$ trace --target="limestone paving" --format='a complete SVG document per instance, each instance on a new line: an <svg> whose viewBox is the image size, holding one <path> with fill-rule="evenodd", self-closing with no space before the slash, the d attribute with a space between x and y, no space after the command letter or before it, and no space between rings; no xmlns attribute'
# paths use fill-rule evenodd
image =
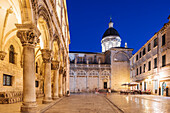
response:
<svg viewBox="0 0 170 113"><path fill-rule="evenodd" d="M115 108L113 108L113 106L108 103L104 97L100 95L90 94L77 94L75 95L71 95L70 97L66 98L65 98L61 101L45 112L46 113L115 113L117 112Z"/></svg>
<svg viewBox="0 0 170 113"><path fill-rule="evenodd" d="M107 98L115 105L119 108L125 113L170 113L170 97L157 96L153 95L126 95L114 94L110 94L112 95L108 95Z"/></svg>

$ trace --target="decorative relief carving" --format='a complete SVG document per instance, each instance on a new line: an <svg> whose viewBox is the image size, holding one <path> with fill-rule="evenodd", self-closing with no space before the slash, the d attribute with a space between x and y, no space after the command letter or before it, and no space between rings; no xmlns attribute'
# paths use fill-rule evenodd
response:
<svg viewBox="0 0 170 113"><path fill-rule="evenodd" d="M60 69L59 68L59 61L55 60L55 62L53 59L52 63L52 67L51 65L52 70Z"/></svg>
<svg viewBox="0 0 170 113"><path fill-rule="evenodd" d="M7 53L3 51L0 51L0 59L3 60L4 60L5 57Z"/></svg>
<svg viewBox="0 0 170 113"><path fill-rule="evenodd" d="M39 43L39 37L41 33L39 31L37 27L33 24L16 24L17 30L18 28L17 35L17 36L20 40L23 45L27 45L28 44L34 46L36 46L37 43Z"/></svg>
<svg viewBox="0 0 170 113"><path fill-rule="evenodd" d="M41 51L44 64L45 63L50 63L51 61L51 55L52 51L48 49L42 49Z"/></svg>
<svg viewBox="0 0 170 113"><path fill-rule="evenodd" d="M31 44L35 46L36 46L37 43L39 43L39 40L36 34L33 34L35 33L31 30L20 30L17 32L17 36L20 40L22 44Z"/></svg>

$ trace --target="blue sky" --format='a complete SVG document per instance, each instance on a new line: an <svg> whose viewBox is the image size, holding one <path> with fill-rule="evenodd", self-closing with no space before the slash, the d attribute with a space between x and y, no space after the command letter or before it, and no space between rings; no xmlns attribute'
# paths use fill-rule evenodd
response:
<svg viewBox="0 0 170 113"><path fill-rule="evenodd" d="M168 21L167 17L170 15L170 0L114 0L67 0L67 7L69 20L70 36L71 38L70 51L74 51L97 52L101 52L101 42L102 36L108 27L109 20L111 16L114 23L114 27L119 33L122 40L121 46L124 46L124 43L127 42L129 48L133 48L134 49L133 53L134 53L144 45L154 34L155 33L163 27L164 23L167 23Z"/></svg>

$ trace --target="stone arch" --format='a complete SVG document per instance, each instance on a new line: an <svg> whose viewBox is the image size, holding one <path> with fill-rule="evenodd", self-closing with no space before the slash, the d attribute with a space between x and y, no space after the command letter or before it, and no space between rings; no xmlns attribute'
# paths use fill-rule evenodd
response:
<svg viewBox="0 0 170 113"><path fill-rule="evenodd" d="M38 11L38 27L41 33L40 40L40 45L41 49L51 49L52 35L53 34L52 31L52 25L50 15L49 13L42 3L40 3Z"/></svg>
<svg viewBox="0 0 170 113"><path fill-rule="evenodd" d="M104 76L110 76L110 72L106 70L105 70L101 72L101 75Z"/></svg>
<svg viewBox="0 0 170 113"><path fill-rule="evenodd" d="M52 43L51 47L53 51L53 59L59 61L60 61L60 56L59 58L60 54L60 47L59 49L60 45L59 47L60 44L58 36L54 34L53 37Z"/></svg>
<svg viewBox="0 0 170 113"><path fill-rule="evenodd" d="M75 76L75 72L72 70L71 69L69 73L71 76Z"/></svg>
<svg viewBox="0 0 170 113"><path fill-rule="evenodd" d="M86 71L84 70L78 70L77 72L76 70L77 76L85 76L86 75Z"/></svg>
<svg viewBox="0 0 170 113"><path fill-rule="evenodd" d="M121 52L117 52L113 57L114 61L129 61L129 55L128 57L127 53L120 51Z"/></svg>
<svg viewBox="0 0 170 113"><path fill-rule="evenodd" d="M22 24L21 19L22 21L21 16L22 18L21 13L21 1L19 0L1 0L0 3L0 15L1 13L0 20L1 20L0 25L0 50L4 51L4 48L6 44L10 39L11 38L16 35L16 31L17 31L15 24L18 23Z"/></svg>
<svg viewBox="0 0 170 113"><path fill-rule="evenodd" d="M96 71L98 70L93 70L89 72L89 76L98 76L100 74Z"/></svg>
<svg viewBox="0 0 170 113"><path fill-rule="evenodd" d="M38 21L38 27L41 33L40 38L40 45L41 49L51 49L50 38L49 32L46 21L42 18L39 18Z"/></svg>

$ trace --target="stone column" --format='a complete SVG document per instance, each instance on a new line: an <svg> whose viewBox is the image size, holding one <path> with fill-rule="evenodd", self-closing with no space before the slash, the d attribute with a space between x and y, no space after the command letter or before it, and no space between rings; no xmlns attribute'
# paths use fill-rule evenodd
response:
<svg viewBox="0 0 170 113"><path fill-rule="evenodd" d="M47 49L42 49L41 52L42 52L42 56L44 65L44 93L45 95L42 102L44 104L50 103L52 101L51 94L51 50Z"/></svg>
<svg viewBox="0 0 170 113"><path fill-rule="evenodd" d="M59 62L57 61L52 61L52 70L54 70L54 80L53 93L52 98L55 100L60 97L59 96L58 94L59 94L58 90L58 86L59 82L58 84L59 74Z"/></svg>
<svg viewBox="0 0 170 113"><path fill-rule="evenodd" d="M65 95L67 95L67 80L65 76Z"/></svg>
<svg viewBox="0 0 170 113"><path fill-rule="evenodd" d="M64 71L63 78L63 95L66 95L66 71Z"/></svg>
<svg viewBox="0 0 170 113"><path fill-rule="evenodd" d="M61 66L59 70L59 97L62 97L63 93L62 92L62 85L63 73L63 67Z"/></svg>
<svg viewBox="0 0 170 113"><path fill-rule="evenodd" d="M37 110L36 96L35 83L35 47L38 41L39 41L38 38L40 34L40 33L36 27L37 26L35 26L31 24L16 24L17 29L18 27L17 36L20 40L22 44L23 48L23 102L21 106L21 112L36 112Z"/></svg>
<svg viewBox="0 0 170 113"><path fill-rule="evenodd" d="M63 76L62 85L62 91L64 97L65 95L65 76Z"/></svg>

